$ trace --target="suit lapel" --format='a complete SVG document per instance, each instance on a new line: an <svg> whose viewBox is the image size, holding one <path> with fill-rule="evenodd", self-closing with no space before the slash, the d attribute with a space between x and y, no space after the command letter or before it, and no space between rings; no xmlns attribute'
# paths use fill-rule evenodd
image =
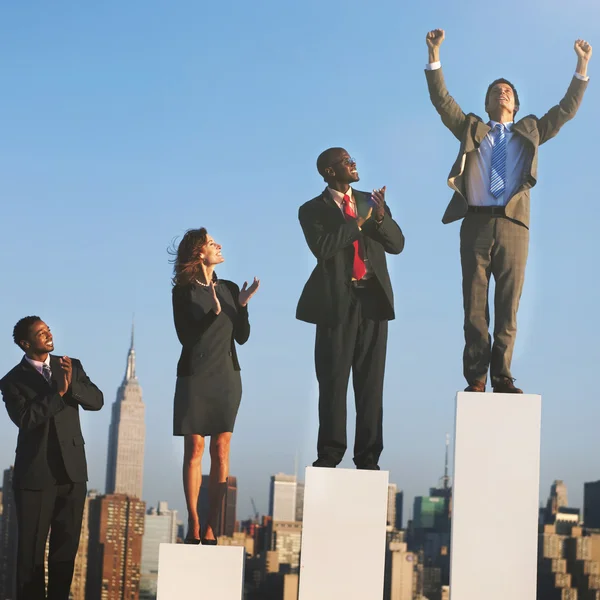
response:
<svg viewBox="0 0 600 600"><path fill-rule="evenodd" d="M336 214L340 221L340 222L345 223L345 218L340 208L335 201L332 196L328 189L326 188L323 193L322 196L324 202L327 206L336 211Z"/></svg>
<svg viewBox="0 0 600 600"><path fill-rule="evenodd" d="M535 142L532 131L533 123L531 119L524 118L519 121L513 125L512 131L523 137L527 141L533 146L535 146Z"/></svg>
<svg viewBox="0 0 600 600"><path fill-rule="evenodd" d="M491 130L490 126L482 121L478 119L473 138L475 147L479 146L485 137Z"/></svg>

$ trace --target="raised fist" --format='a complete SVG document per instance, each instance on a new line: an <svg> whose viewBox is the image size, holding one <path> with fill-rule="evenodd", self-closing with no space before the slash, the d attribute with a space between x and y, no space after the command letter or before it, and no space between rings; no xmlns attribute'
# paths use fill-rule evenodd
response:
<svg viewBox="0 0 600 600"><path fill-rule="evenodd" d="M592 46L586 41L581 39L575 40L574 48L576 53L578 57L585 60L590 60L592 53Z"/></svg>
<svg viewBox="0 0 600 600"><path fill-rule="evenodd" d="M435 29L426 34L426 43L429 48L439 48L441 44L445 38L445 31L442 29Z"/></svg>

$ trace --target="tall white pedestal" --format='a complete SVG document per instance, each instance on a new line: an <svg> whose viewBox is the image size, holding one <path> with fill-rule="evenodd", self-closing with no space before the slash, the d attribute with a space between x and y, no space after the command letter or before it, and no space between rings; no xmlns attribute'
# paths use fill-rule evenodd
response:
<svg viewBox="0 0 600 600"><path fill-rule="evenodd" d="M383 595L388 483L388 472L307 467L306 472L299 591L299 600L381 600Z"/></svg>
<svg viewBox="0 0 600 600"><path fill-rule="evenodd" d="M157 600L205 600L211 598L222 600L242 600L245 551L244 547L171 544L162 543L159 548L159 564Z"/></svg>
<svg viewBox="0 0 600 600"><path fill-rule="evenodd" d="M541 411L541 397L537 395L478 393L462 393L457 394L455 441L451 552L450 600L535 600L536 593Z"/></svg>

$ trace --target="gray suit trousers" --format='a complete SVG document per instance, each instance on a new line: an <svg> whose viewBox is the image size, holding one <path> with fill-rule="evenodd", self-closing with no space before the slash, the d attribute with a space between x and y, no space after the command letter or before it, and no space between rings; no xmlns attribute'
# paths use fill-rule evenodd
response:
<svg viewBox="0 0 600 600"><path fill-rule="evenodd" d="M510 369L517 329L517 312L523 287L529 241L529 229L523 225L504 217L470 213L463 220L460 233L460 248L463 282L464 325L465 345L463 359L464 375L468 383L486 382L488 369L491 375L492 383L499 378L512 377ZM494 311L495 318L493 343L489 332L490 316L488 295L490 279L493 274L495 282Z"/></svg>

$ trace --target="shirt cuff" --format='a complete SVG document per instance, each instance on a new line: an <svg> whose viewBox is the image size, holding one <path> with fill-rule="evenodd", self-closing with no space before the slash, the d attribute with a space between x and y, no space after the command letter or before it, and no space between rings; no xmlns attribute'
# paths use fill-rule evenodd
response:
<svg viewBox="0 0 600 600"><path fill-rule="evenodd" d="M437 62L429 63L425 66L426 70L437 70L441 68L441 61L435 61Z"/></svg>
<svg viewBox="0 0 600 600"><path fill-rule="evenodd" d="M575 74L574 72L574 76L578 79L582 81L588 81L589 79L589 77L588 76L584 76L576 72Z"/></svg>

